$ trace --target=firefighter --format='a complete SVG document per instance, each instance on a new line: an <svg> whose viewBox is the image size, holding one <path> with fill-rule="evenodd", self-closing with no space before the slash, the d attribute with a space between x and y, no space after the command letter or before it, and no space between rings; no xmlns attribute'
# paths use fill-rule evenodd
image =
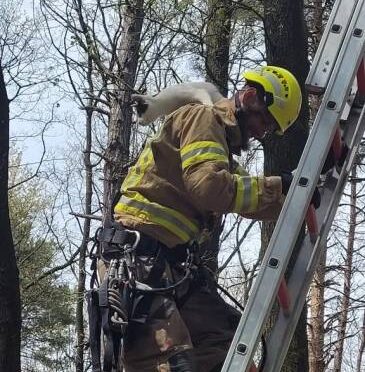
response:
<svg viewBox="0 0 365 372"><path fill-rule="evenodd" d="M291 176L252 176L244 171L236 171L232 156L248 149L249 138L262 139L270 133L283 134L297 119L301 106L302 97L298 82L288 70L274 66L265 66L256 71L250 70L243 74L247 84L230 99L223 98L212 106L200 104L188 104L176 110L166 118L158 134L147 143L137 162L130 170L121 187L121 196L114 209L114 219L126 229L140 232L140 240L136 249L136 257L140 275L138 279L152 287L167 287L181 282L174 290L161 293L147 294L133 306L135 319L130 321L124 339L123 361L126 372L189 372L193 371L206 372L220 371L238 322L240 314L220 297L215 288L213 276L199 260L198 242L212 230L217 217L227 213L236 213L247 218L264 219L276 219L280 210L284 196L290 187ZM182 280L188 269L190 274L188 280ZM193 263L186 258L193 254L195 258Z"/></svg>

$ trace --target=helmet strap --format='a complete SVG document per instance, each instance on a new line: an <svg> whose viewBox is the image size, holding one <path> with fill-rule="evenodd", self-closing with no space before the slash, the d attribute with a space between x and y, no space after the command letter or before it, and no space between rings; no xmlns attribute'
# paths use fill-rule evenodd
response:
<svg viewBox="0 0 365 372"><path fill-rule="evenodd" d="M243 106L242 105L239 96L240 92L236 92L234 96L235 104L235 116L238 126L240 130L242 147L243 151L248 149L248 143L249 139L248 137L246 125L247 121L247 113Z"/></svg>

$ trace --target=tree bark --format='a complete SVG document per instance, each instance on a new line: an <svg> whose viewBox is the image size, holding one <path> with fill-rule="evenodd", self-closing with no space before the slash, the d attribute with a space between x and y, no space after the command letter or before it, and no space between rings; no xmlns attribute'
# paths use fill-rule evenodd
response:
<svg viewBox="0 0 365 372"><path fill-rule="evenodd" d="M350 181L351 185L349 228L346 256L344 270L344 282L339 312L338 334L334 357L334 363L333 372L340 372L342 364L344 343L346 336L346 332L350 302L351 282L353 271L353 257L357 218L357 195L356 178L357 174L356 165L353 166L351 173L351 179L356 181Z"/></svg>
<svg viewBox="0 0 365 372"><path fill-rule="evenodd" d="M206 32L205 37L205 49L206 47L205 64L206 80L216 85L223 96L227 96L228 92L228 80L229 58L230 39L232 12L232 4L231 0L208 0L208 15ZM209 241L202 243L201 250L205 262L213 272L217 272L218 266L219 242L220 235L223 230L222 218L217 217L212 227L212 233Z"/></svg>
<svg viewBox="0 0 365 372"><path fill-rule="evenodd" d="M324 332L325 334L324 325L324 287L326 263L326 250L324 250L321 255L316 272L315 271L314 279L311 285L310 296L310 313L309 340L309 368L310 372L324 372L325 368L324 352Z"/></svg>
<svg viewBox="0 0 365 372"><path fill-rule="evenodd" d="M75 364L76 372L84 372L85 329L84 308L84 302L86 275L86 263L87 247L89 242L91 219L85 218L83 224L83 234L80 247L78 267L78 274L77 295L75 324L77 341L76 348ZM94 102L92 98L88 98L86 104L85 129L85 147L83 153L84 157L85 181L85 188L84 211L85 215L91 215L92 195L92 166L91 161L92 139L92 129L93 107ZM93 97L93 56L92 58L93 43L89 33L89 28L84 17L83 1L77 1L77 9L78 21L87 46L87 65L85 68L85 72L89 97Z"/></svg>
<svg viewBox="0 0 365 372"><path fill-rule="evenodd" d="M326 246L320 257L318 265L311 285L310 294L310 306L309 335L309 368L310 372L324 372L325 368L324 349L324 335L325 331L324 326L324 289L327 253ZM308 25L312 34L312 43L311 47L312 53L312 58L317 49L323 32L323 11L322 0L312 0L312 9L309 16ZM317 112L320 105L320 98L316 96L311 99L311 108L314 116Z"/></svg>
<svg viewBox="0 0 365 372"><path fill-rule="evenodd" d="M123 22L122 29L121 44L118 49L119 51L117 64L118 68L115 81L116 94L111 103L111 108L108 129L108 141L105 155L106 159L104 170L104 196L103 198L104 208L103 212L104 220L112 215L112 204L119 187L123 168L129 161L129 148L131 131L132 119L131 94L135 83L139 49L140 45L140 38L144 16L143 6L144 0L136 0L134 1L128 1L125 6L121 8Z"/></svg>
<svg viewBox="0 0 365 372"><path fill-rule="evenodd" d="M0 227L0 239L1 243L0 252L0 371L13 372L20 372L20 334L21 322L20 301L19 278L9 216L8 195L8 171L9 139L9 103L2 68L0 65Z"/></svg>
<svg viewBox="0 0 365 372"><path fill-rule="evenodd" d="M76 312L76 332L77 336L76 359L76 372L84 372L85 329L84 318L84 298L85 292L86 270L85 266L86 264L87 246L89 241L91 220L85 217L83 225L83 236L80 248L78 282ZM85 140L84 158L85 176L85 193L84 210L86 215L91 215L92 196L93 172L91 161L92 137L92 118L93 114L92 107L93 103L92 99L88 99L86 114L85 133L86 131ZM92 93L92 62L90 56L88 59L88 66L87 77L89 85L90 93Z"/></svg>
<svg viewBox="0 0 365 372"><path fill-rule="evenodd" d="M361 367L363 354L365 349L365 310L364 308L363 321L363 322L361 330L361 341L359 349L359 351L357 359L357 363L356 372L361 372Z"/></svg>
<svg viewBox="0 0 365 372"><path fill-rule="evenodd" d="M209 8L208 13L207 28L205 37L206 49L205 68L206 70L207 80L215 84L218 88L223 96L227 96L228 92L228 80L229 58L229 53L231 37L232 4L232 0L209 0L208 3Z"/></svg>
<svg viewBox="0 0 365 372"><path fill-rule="evenodd" d="M308 137L308 123L309 117L308 98L304 88L304 82L309 70L308 54L307 31L305 27L302 0L264 0L264 13L265 41L267 52L267 63L287 68L296 76L302 89L303 97L303 102L299 118L295 124L281 137L275 136L264 142L264 170L266 175L278 175L285 170L290 171L296 168ZM305 306L287 355L282 371L296 371L304 372L308 370L308 349L306 327L306 306ZM273 223L265 223L262 232L262 253L266 248L274 227ZM290 272L304 236L304 230L302 229L290 260L286 276L290 278ZM273 319L277 316L273 314Z"/></svg>

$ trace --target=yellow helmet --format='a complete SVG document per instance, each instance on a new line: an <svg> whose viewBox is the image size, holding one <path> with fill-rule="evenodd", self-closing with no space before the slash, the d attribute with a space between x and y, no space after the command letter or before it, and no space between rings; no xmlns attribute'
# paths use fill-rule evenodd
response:
<svg viewBox="0 0 365 372"><path fill-rule="evenodd" d="M265 66L256 71L252 70L245 71L242 76L245 78L248 83L252 82L261 85L265 92L265 101L268 107L268 109L277 122L280 128L279 134L283 134L295 121L298 117L302 101L302 96L300 87L295 77L287 70L283 68L274 66Z"/></svg>

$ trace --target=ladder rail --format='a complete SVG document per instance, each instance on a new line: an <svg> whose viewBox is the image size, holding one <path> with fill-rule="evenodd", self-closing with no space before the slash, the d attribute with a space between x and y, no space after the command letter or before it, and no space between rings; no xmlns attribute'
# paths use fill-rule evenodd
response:
<svg viewBox="0 0 365 372"><path fill-rule="evenodd" d="M342 45L350 23L352 15L359 0L348 0L344 1L340 0L336 0L322 36L309 73L306 80L307 89L312 93L322 93L325 89L327 85Z"/></svg>

